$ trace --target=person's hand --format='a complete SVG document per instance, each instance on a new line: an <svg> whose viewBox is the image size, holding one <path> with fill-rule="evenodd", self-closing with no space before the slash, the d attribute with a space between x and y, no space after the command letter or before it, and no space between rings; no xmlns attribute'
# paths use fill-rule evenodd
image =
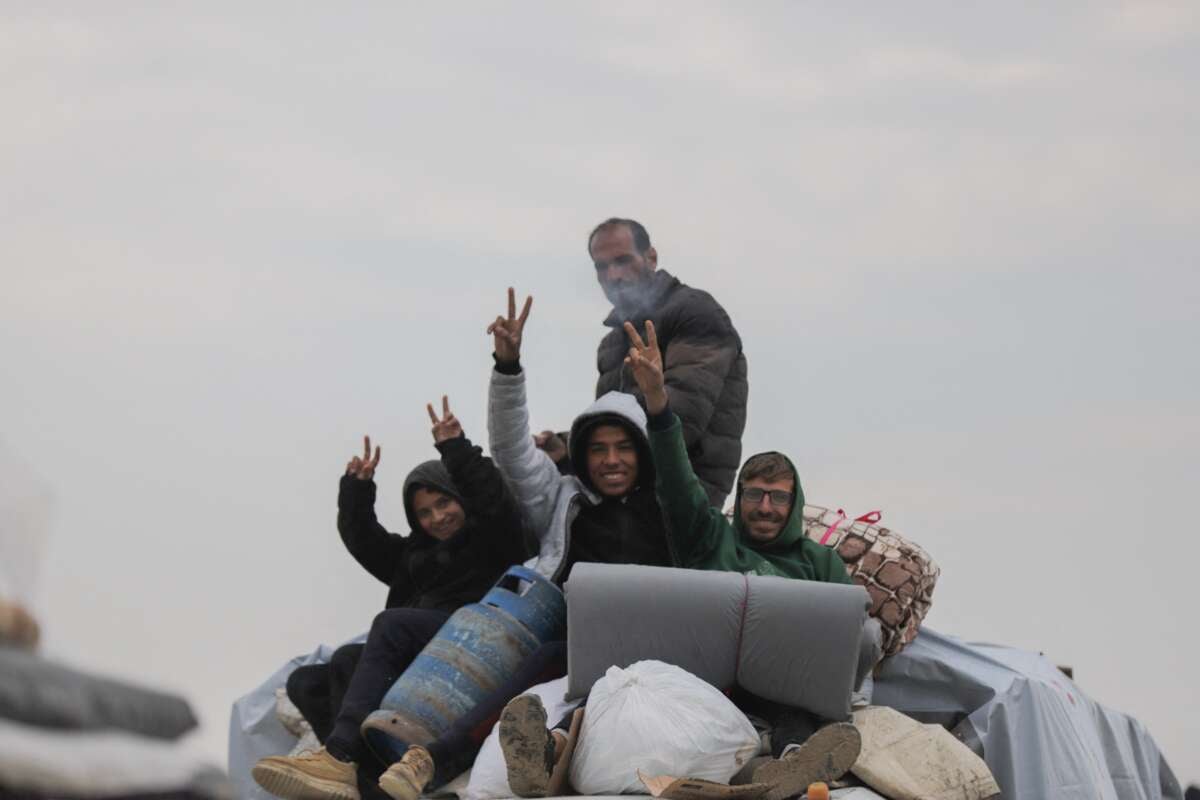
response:
<svg viewBox="0 0 1200 800"><path fill-rule="evenodd" d="M463 429L460 423L450 410L447 396L443 394L442 401L443 416L440 420L431 404L427 404L427 409L433 424L432 432L435 444L451 439L457 438L463 435Z"/></svg>
<svg viewBox="0 0 1200 800"><path fill-rule="evenodd" d="M659 349L654 324L650 321L646 321L646 342L644 343L632 323L626 321L623 326L631 344L625 363L630 368L634 378L646 401L647 412L651 415L661 413L667 406L667 395L663 370L662 356Z"/></svg>
<svg viewBox="0 0 1200 800"><path fill-rule="evenodd" d="M533 436L535 445L540 449L546 452L556 464L568 455L568 449L566 444L561 437L551 430L545 430Z"/></svg>
<svg viewBox="0 0 1200 800"><path fill-rule="evenodd" d="M527 297L519 318L516 313L514 288L509 287L508 292L508 309L507 318L500 316L487 328L487 333L494 336L494 348L498 362L511 364L519 360L523 329L530 312L532 301L532 296Z"/></svg>
<svg viewBox="0 0 1200 800"><path fill-rule="evenodd" d="M354 456L347 465L346 474L351 475L360 480L371 480L380 461L381 448L377 445L372 459L371 453L370 436L364 436L364 452L362 457Z"/></svg>

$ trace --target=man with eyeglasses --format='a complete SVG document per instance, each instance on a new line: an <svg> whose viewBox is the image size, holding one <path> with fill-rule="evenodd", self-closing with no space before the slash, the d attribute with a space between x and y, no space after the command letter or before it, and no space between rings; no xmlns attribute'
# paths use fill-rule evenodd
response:
<svg viewBox="0 0 1200 800"><path fill-rule="evenodd" d="M752 455L741 468L736 483L735 506L732 523L710 503L689 461L680 421L669 405L661 354L653 321L645 323L646 342L629 322L623 327L631 345L625 360L646 400L650 445L657 473L656 491L679 564L684 567L850 584L844 563L833 548L824 547L804 536L802 518L804 495L795 467L787 457L775 451ZM771 755L752 760L731 782L772 784L765 800L776 800L802 793L811 781L833 781L850 769L860 752L861 736L851 723L822 720L805 711L769 702L738 689L732 699L769 735Z"/></svg>
<svg viewBox="0 0 1200 800"><path fill-rule="evenodd" d="M650 444L658 475L657 494L667 520L680 566L850 584L844 563L834 549L822 546L804 536L802 523L803 493L795 468L787 457L777 452L760 453L748 459L738 475L733 523L711 505L688 459L680 419L669 406L661 356L654 324L647 322L645 343L631 323L624 326L631 345L625 360L646 399Z"/></svg>

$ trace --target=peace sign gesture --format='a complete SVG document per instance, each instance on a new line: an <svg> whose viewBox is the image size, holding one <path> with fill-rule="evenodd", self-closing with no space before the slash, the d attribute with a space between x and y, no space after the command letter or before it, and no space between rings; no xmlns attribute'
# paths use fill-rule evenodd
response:
<svg viewBox="0 0 1200 800"><path fill-rule="evenodd" d="M631 322L624 322L624 329L631 343L628 354L624 361L630 368L634 378L646 401L647 412L652 415L660 413L666 408L668 401L663 370L663 363L653 322L647 320L646 325L646 344L641 338Z"/></svg>
<svg viewBox="0 0 1200 800"><path fill-rule="evenodd" d="M371 480L375 470L380 461L381 448L376 446L373 459L371 454L370 436L364 436L364 452L362 458L355 456L348 463L346 469L346 475L352 475L361 480Z"/></svg>
<svg viewBox="0 0 1200 800"><path fill-rule="evenodd" d="M457 438L463 435L462 426L450 410L447 396L443 394L442 401L443 416L440 420L435 412L432 404L427 404L427 409L433 424L432 431L435 443L440 443L447 440Z"/></svg>
<svg viewBox="0 0 1200 800"><path fill-rule="evenodd" d="M499 362L511 364L519 360L523 329L530 312L532 301L532 296L527 297L519 318L516 313L515 294L513 287L508 287L508 309L507 318L498 315L496 320L488 326L487 333L493 335L496 357Z"/></svg>

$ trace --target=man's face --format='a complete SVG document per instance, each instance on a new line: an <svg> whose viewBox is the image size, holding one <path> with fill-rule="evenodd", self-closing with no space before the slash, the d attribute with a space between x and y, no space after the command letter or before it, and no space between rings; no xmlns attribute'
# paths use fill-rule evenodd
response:
<svg viewBox="0 0 1200 800"><path fill-rule="evenodd" d="M627 225L620 224L602 229L592 239L590 250L598 280L607 298L619 309L635 307L645 285L656 268L657 256L653 247L649 248L644 255L638 252L634 244L632 232Z"/></svg>
<svg viewBox="0 0 1200 800"><path fill-rule="evenodd" d="M604 497L620 497L632 490L636 483L639 471L637 450L633 438L623 427L614 425L599 425L591 433L587 447L587 471L593 487Z"/></svg>
<svg viewBox="0 0 1200 800"><path fill-rule="evenodd" d="M791 477L770 481L758 478L748 479L743 483L739 513L742 519L744 529L753 540L761 542L769 542L775 539L782 531L788 519L794 499L794 481ZM771 492L785 492L788 496L786 504L778 504L772 499ZM761 491L762 495L756 502L747 497L747 490L754 490L749 493L754 496Z"/></svg>
<svg viewBox="0 0 1200 800"><path fill-rule="evenodd" d="M458 501L448 494L420 487L415 490L412 497L413 511L422 529L433 538L443 541L449 539L459 532L465 524L466 516L464 509Z"/></svg>

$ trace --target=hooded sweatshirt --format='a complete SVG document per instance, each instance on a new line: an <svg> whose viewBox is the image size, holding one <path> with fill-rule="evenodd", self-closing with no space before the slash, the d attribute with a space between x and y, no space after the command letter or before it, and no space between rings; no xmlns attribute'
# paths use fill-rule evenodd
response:
<svg viewBox="0 0 1200 800"><path fill-rule="evenodd" d="M664 566L676 565L653 488L655 471L649 452L645 413L632 396L612 391L598 399L574 420L568 445L576 475L562 475L548 455L533 444L525 392L525 373L517 365L494 369L489 389L489 447L496 464L514 491L529 530L538 538L538 555L529 565L546 577L561 584L574 563L585 560L606 563L634 563ZM639 453L639 479L634 489L621 498L603 498L591 485L587 476L586 445L591 431L600 424L618 424L632 433Z"/></svg>
<svg viewBox="0 0 1200 800"><path fill-rule="evenodd" d="M453 611L463 605L478 601L508 567L527 558L530 550L525 541L519 510L493 463L464 436L437 444L443 459L423 462L410 472L403 485L404 506L410 529L408 537L390 533L375 518L376 484L345 474L340 483L338 529L348 550L368 572L389 586L386 608L405 607ZM450 495L461 504L467 516L462 530L443 542L426 533L415 516L412 497L419 487Z"/></svg>
<svg viewBox="0 0 1200 800"><path fill-rule="evenodd" d="M669 524L674 549L684 567L786 577L846 584L851 583L844 564L834 549L820 545L804 536L802 520L804 497L799 477L791 461L787 459L794 481L794 498L784 529L770 542L755 541L745 532L740 511L741 483L739 471L733 523L729 522L723 513L709 505L708 497L690 465L679 418L668 409L650 421L649 441L657 469L657 494Z"/></svg>

